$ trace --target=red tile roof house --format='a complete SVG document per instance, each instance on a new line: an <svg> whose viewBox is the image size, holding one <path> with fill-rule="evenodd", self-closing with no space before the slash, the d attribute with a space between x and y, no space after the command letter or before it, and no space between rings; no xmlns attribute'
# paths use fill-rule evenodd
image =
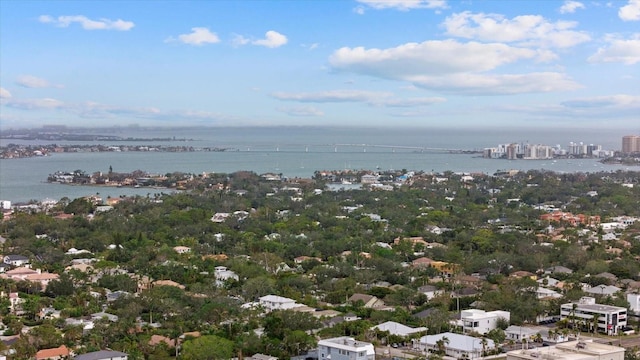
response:
<svg viewBox="0 0 640 360"><path fill-rule="evenodd" d="M61 347L56 348L44 349L37 352L35 356L35 360L57 360L68 359L70 355L70 350L64 345L59 346Z"/></svg>

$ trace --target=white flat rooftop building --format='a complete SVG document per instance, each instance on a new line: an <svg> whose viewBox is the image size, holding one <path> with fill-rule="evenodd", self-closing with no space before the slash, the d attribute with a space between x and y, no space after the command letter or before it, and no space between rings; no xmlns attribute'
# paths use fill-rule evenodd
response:
<svg viewBox="0 0 640 360"><path fill-rule="evenodd" d="M447 332L439 334L421 337L419 341L420 349L429 353L436 353L439 349L439 341L443 342L444 349L446 356L452 357L457 359L461 358L472 359L482 358L484 351L489 351L495 349L495 344L493 340L473 337L465 335Z"/></svg>
<svg viewBox="0 0 640 360"><path fill-rule="evenodd" d="M576 303L567 303L561 305L561 319L566 319L570 322L574 321L578 324L585 323L587 328L592 328L594 316L598 318L597 323L597 330L608 335L616 335L620 329L627 326L627 309L622 307L597 304L594 297L583 297Z"/></svg>
<svg viewBox="0 0 640 360"><path fill-rule="evenodd" d="M318 360L375 360L375 350L373 344L366 342L358 341L353 338L344 336L345 337L340 337L321 340L318 343Z"/></svg>
<svg viewBox="0 0 640 360"><path fill-rule="evenodd" d="M484 310L472 309L461 311L461 320L464 334L465 333L475 332L481 334L485 334L498 327L498 322L501 318L508 322L510 321L510 312L506 311L495 311L485 312Z"/></svg>
<svg viewBox="0 0 640 360"><path fill-rule="evenodd" d="M603 359L610 360L624 360L625 348L597 343L590 340L581 340L579 341L573 341L547 347L540 347L535 349L511 351L507 353L507 360L599 360Z"/></svg>

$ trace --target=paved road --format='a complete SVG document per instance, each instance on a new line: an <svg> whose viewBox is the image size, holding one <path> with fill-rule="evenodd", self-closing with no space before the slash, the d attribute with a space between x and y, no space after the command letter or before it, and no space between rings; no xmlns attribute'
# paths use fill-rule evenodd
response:
<svg viewBox="0 0 640 360"><path fill-rule="evenodd" d="M628 349L636 347L640 348L640 335L627 335L619 337L614 336L594 338L594 341L605 344L611 344L617 346L621 346Z"/></svg>

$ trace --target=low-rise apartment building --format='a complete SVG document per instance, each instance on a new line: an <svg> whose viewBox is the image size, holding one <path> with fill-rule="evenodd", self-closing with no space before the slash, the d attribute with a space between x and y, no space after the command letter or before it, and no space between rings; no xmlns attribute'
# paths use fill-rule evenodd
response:
<svg viewBox="0 0 640 360"><path fill-rule="evenodd" d="M375 360L375 350L373 344L361 341L357 341L353 338L344 336L345 337L340 337L321 340L318 343L318 360Z"/></svg>

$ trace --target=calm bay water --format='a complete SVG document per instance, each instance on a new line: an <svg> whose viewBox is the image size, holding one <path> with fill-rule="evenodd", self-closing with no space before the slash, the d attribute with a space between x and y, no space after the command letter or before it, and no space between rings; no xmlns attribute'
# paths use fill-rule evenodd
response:
<svg viewBox="0 0 640 360"><path fill-rule="evenodd" d="M436 152L427 149L480 149L514 141L566 146L571 141L600 144L606 149L617 149L621 135L616 133L591 132L564 134L553 132L526 132L527 139L513 138L513 133L416 129L378 129L306 128L221 128L143 131L135 128L118 135L139 138L164 138L189 139L189 141L153 142L122 142L100 143L106 145L160 145L233 148L223 152L137 152L65 153L42 157L0 160L0 199L18 202L48 198L57 199L64 197L74 198L99 193L102 197L154 193L153 189L144 189L75 186L46 183L47 175L57 171L72 171L78 169L91 173L97 171L107 172L110 166L117 172L128 172L138 170L161 174L177 171L191 173L215 172L220 173L248 170L258 173L275 172L290 177L311 177L316 170L365 169L395 169L492 173L505 169L544 169L562 172L616 171L627 167L600 164L597 160L562 160L514 161L482 159L476 155ZM0 144L5 145L14 141L3 140ZM56 142L60 145L74 144L70 142Z"/></svg>

